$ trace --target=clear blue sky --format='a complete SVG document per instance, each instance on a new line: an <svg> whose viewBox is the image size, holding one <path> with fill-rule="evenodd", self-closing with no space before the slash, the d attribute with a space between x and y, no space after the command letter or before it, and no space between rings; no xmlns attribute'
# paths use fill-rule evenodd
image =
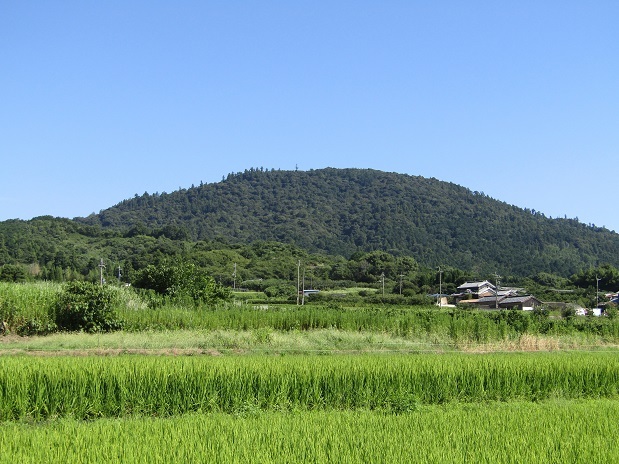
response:
<svg viewBox="0 0 619 464"><path fill-rule="evenodd" d="M256 167L305 170L332 167L372 168L451 181L508 203L540 211L549 216L575 218L619 231L619 217L615 208L619 145L619 1L556 0L482 1L288 1L18 1L0 0L0 220L48 215L73 218L100 211L138 193L169 192L195 184L217 182L229 173Z"/></svg>

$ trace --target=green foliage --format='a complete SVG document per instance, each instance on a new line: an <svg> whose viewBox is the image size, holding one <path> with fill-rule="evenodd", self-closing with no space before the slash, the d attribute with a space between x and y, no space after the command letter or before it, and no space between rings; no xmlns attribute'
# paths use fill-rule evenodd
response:
<svg viewBox="0 0 619 464"><path fill-rule="evenodd" d="M140 233L160 236L159 230L172 225L182 230L165 233L172 238L191 237L198 240L220 238L223 243L242 244L259 241L284 242L310 251L350 257L356 253L387 252L394 256L409 256L424 266L447 265L480 273L501 270L502 274L529 275L544 271L567 277L596 262L607 262L619 267L619 235L602 228L585 225L574 219L551 219L538 212L512 206L454 184L419 177L361 169L324 169L308 171L270 171L252 169L230 175L222 182L202 185L162 195L146 193L79 221L122 231L144 225ZM390 258L379 254L355 261L360 265L347 269L335 268L333 277L363 281L381 273L408 273Z"/></svg>
<svg viewBox="0 0 619 464"><path fill-rule="evenodd" d="M74 281L66 284L59 296L53 309L54 319L59 329L69 331L104 332L122 329L122 325L113 308L115 295L110 288L87 282Z"/></svg>
<svg viewBox="0 0 619 464"><path fill-rule="evenodd" d="M24 266L18 265L4 264L6 265L0 266L0 281L9 282L25 282L28 276Z"/></svg>
<svg viewBox="0 0 619 464"><path fill-rule="evenodd" d="M100 258L105 260L104 278L109 282L117 281L117 268L122 268L122 282L133 282L169 298L192 300L197 304L214 304L227 298L223 286L265 291L273 298L282 298L288 286L296 287L299 260L309 288L326 290L361 284L375 289L384 276L386 292L420 299L439 290L438 264L442 269L442 293L453 293L463 281L487 278L489 271L504 274L503 285L521 286L543 301L572 301L588 307L594 299L598 277L600 290L616 291L619 285L619 236L604 229L586 226L573 220L549 219L540 214L500 203L480 193L431 179L356 169L327 169L305 172L251 170L229 176L224 181L167 194L138 196L91 217L73 220L44 216L28 221L15 220L0 222L0 280L34 279L64 281L98 279ZM156 269L166 263L183 263L178 271ZM179 285L188 274L191 281ZM595 262L609 263L593 268ZM195 266L186 274L187 266Z"/></svg>
<svg viewBox="0 0 619 464"><path fill-rule="evenodd" d="M434 307L406 307L386 304L378 301L373 305L359 305L351 308L349 301L333 299L322 304L289 305L276 305L269 303L267 310L249 304L202 311L170 305L160 305L149 311L123 310L122 315L127 331L191 329L196 330L253 330L266 328L277 331L306 331L320 329L335 329L345 331L379 333L414 340L434 337L452 345L517 341L523 336L569 336L577 334L609 342L619 341L619 320L607 317L597 318L574 317L569 320L561 318L549 318L547 311L530 312L516 311L485 311L439 310Z"/></svg>
<svg viewBox="0 0 619 464"><path fill-rule="evenodd" d="M149 265L139 273L134 283L136 287L153 290L161 295L177 299L190 298L195 304L213 304L230 299L231 293L229 289L218 284L201 269L194 264L180 260L172 261L166 259L156 265Z"/></svg>
<svg viewBox="0 0 619 464"><path fill-rule="evenodd" d="M26 336L47 335L55 332L58 328L56 323L42 318L33 318L29 319L24 319L20 320L15 328L16 333L21 336Z"/></svg>
<svg viewBox="0 0 619 464"><path fill-rule="evenodd" d="M561 310L561 315L565 320L570 321L576 316L576 312L575 308L571 305L565 305Z"/></svg>
<svg viewBox="0 0 619 464"><path fill-rule="evenodd" d="M546 289L563 290L571 286L595 288L597 274L601 289L614 291L619 285L619 236L606 230L587 226L572 220L555 220L490 199L485 195L434 180L368 170L343 170L328 169L308 172L265 171L257 170L229 176L225 181L162 195L143 195L79 221L41 216L30 221L0 221L0 266L20 266L35 278L58 281L92 280L98 276L100 258L104 257L107 266L104 276L109 283L117 278L116 268L121 267L123 282L138 281L138 273L165 260L191 263L224 286L264 290L267 286L253 285L260 280L277 280L296 285L297 265L300 259L313 288L331 288L344 281L374 284L384 275L391 293L429 294L438 292L438 264L443 271L443 292L454 292L458 284L499 270L504 276L533 276L525 285L551 302L558 297ZM560 299L591 300L591 295L559 293ZM5 271L9 280L24 276ZM593 269L594 262L610 263Z"/></svg>
<svg viewBox="0 0 619 464"><path fill-rule="evenodd" d="M0 282L0 322L6 322L10 331L22 335L43 335L54 331L56 326L50 313L60 291L60 286L56 284L40 282L34 283L14 283Z"/></svg>
<svg viewBox="0 0 619 464"><path fill-rule="evenodd" d="M297 291L296 287L292 285L288 284L278 284L280 285L275 285L264 288L264 292L267 297L271 298L286 297L295 296Z"/></svg>
<svg viewBox="0 0 619 464"><path fill-rule="evenodd" d="M570 279L574 285L581 287L587 287L596 288L599 286L600 291L607 290L616 290L619 286L619 269L609 264L605 264L600 266L583 269L574 275Z"/></svg>

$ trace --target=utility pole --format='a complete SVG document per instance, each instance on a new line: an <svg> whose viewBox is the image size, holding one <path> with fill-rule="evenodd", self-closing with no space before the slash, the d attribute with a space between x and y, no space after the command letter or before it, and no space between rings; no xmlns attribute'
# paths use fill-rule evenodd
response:
<svg viewBox="0 0 619 464"><path fill-rule="evenodd" d="M401 296L402 292L402 280L404 276L404 274L400 274L399 277L400 277L399 288L399 293Z"/></svg>
<svg viewBox="0 0 619 464"><path fill-rule="evenodd" d="M121 272L121 268L120 263L117 270L118 270L118 281L120 285L121 282L121 276L122 276Z"/></svg>
<svg viewBox="0 0 619 464"><path fill-rule="evenodd" d="M305 266L303 270L302 281L302 290L301 305L304 305L305 291Z"/></svg>
<svg viewBox="0 0 619 464"><path fill-rule="evenodd" d="M599 281L601 280L596 274L596 310L599 306Z"/></svg>
<svg viewBox="0 0 619 464"><path fill-rule="evenodd" d="M501 276L496 273L495 274L495 283L496 281L495 290L495 309L498 309L498 297L499 287Z"/></svg>
<svg viewBox="0 0 619 464"><path fill-rule="evenodd" d="M439 265L438 269L439 277L439 294L438 298L439 304L439 308L442 308L442 274L443 272Z"/></svg>
<svg viewBox="0 0 619 464"><path fill-rule="evenodd" d="M234 263L233 280L233 290L237 289L236 288L236 284L237 270L237 263Z"/></svg>
<svg viewBox="0 0 619 464"><path fill-rule="evenodd" d="M382 289L382 295L384 298L385 292L385 276L384 272L381 273Z"/></svg>
<svg viewBox="0 0 619 464"><path fill-rule="evenodd" d="M297 305L301 304L300 303L299 299L300 295L300 272L301 262L299 259L298 263L297 282Z"/></svg>
<svg viewBox="0 0 619 464"><path fill-rule="evenodd" d="M104 282L103 275L103 271L105 267L106 267L104 263L103 258L100 259L100 263L98 266L100 269L100 285L103 286L103 280Z"/></svg>

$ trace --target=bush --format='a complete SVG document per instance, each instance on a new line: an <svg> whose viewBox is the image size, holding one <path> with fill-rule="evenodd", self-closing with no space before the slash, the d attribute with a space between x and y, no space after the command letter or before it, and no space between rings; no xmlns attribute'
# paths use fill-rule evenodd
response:
<svg viewBox="0 0 619 464"><path fill-rule="evenodd" d="M576 315L576 311L574 307L570 305L566 305L561 311L561 316L565 319L569 321L573 319Z"/></svg>
<svg viewBox="0 0 619 464"><path fill-rule="evenodd" d="M29 319L27 320L18 318L18 319L14 321L15 327L15 331L18 335L23 336L46 335L50 334L56 331L58 326L53 322L47 321L36 318Z"/></svg>
<svg viewBox="0 0 619 464"><path fill-rule="evenodd" d="M272 298L294 295L296 295L297 291L296 287L292 285L288 284L281 284L279 285L270 286L264 289L264 293L265 293L267 297Z"/></svg>
<svg viewBox="0 0 619 464"><path fill-rule="evenodd" d="M216 283L214 279L206 274L204 270L191 263L180 261L164 261L157 265L149 265L140 272L134 284L138 288L154 290L158 294L171 298L178 301L183 301L189 298L197 305L202 304L213 305L223 301L228 301L231 297L231 290Z"/></svg>
<svg viewBox="0 0 619 464"><path fill-rule="evenodd" d="M54 320L60 330L75 331L81 330L92 333L118 330L122 328L122 324L113 310L114 294L109 288L87 282L74 281L66 284L59 296L54 307Z"/></svg>
<svg viewBox="0 0 619 464"><path fill-rule="evenodd" d="M549 318L550 312L547 308L541 307L537 307L533 309L532 313L538 320L547 319Z"/></svg>
<svg viewBox="0 0 619 464"><path fill-rule="evenodd" d="M609 303L606 307L604 312L607 317L612 320L616 319L619 314L619 312L617 308L617 305Z"/></svg>

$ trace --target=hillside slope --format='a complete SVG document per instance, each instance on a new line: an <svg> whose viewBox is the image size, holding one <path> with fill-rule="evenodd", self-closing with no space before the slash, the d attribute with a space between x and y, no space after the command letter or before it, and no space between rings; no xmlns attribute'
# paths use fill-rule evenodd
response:
<svg viewBox="0 0 619 464"><path fill-rule="evenodd" d="M422 264L429 266L445 264L476 271L511 273L525 275L541 271L569 275L587 266L608 263L619 267L619 235L602 228L590 227L572 219L550 219L539 213L507 204L454 184L421 177L363 169L327 169L306 171L282 171L255 169L231 175L220 182L183 189L167 194L144 194L85 218L76 218L78 222L110 228L133 229L169 227L170 231L194 240L218 238L230 243L247 243L259 240L270 240L291 243L310 251L349 256L358 251L384 250L397 255L411 255Z"/></svg>

